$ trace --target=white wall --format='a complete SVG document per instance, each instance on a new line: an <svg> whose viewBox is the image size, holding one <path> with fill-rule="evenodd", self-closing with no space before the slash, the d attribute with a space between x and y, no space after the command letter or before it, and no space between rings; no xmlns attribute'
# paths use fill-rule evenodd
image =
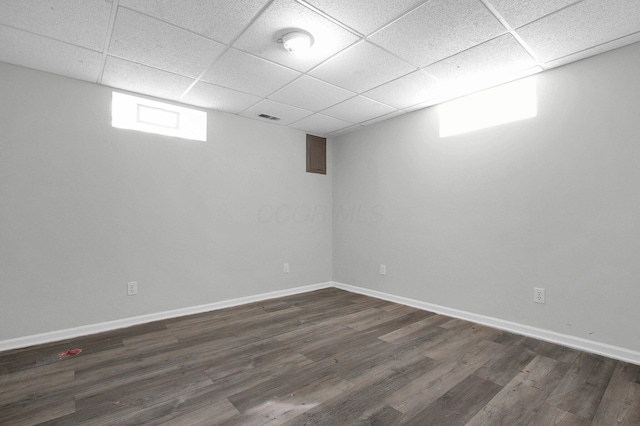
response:
<svg viewBox="0 0 640 426"><path fill-rule="evenodd" d="M334 280L344 283L608 344L636 351L640 350L640 84L640 43L534 76L538 81L539 113L536 118L445 139L439 139L437 108L427 108L334 139ZM546 305L533 304L533 287L546 288ZM340 211L363 211L360 217L341 215ZM379 264L387 264L387 276L379 276Z"/></svg>
<svg viewBox="0 0 640 426"><path fill-rule="evenodd" d="M222 113L209 112L208 142L196 142L111 128L111 89L0 63L0 260L0 340L142 315L323 282L331 281L331 172L327 176L305 173L305 136L303 132ZM126 295L126 282L138 281L139 294L133 298ZM291 274L282 274L283 262L290 262Z"/></svg>

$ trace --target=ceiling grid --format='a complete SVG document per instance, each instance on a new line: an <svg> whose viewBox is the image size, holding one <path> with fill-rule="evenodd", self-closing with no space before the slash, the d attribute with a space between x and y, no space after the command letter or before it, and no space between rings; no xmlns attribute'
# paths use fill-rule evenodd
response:
<svg viewBox="0 0 640 426"><path fill-rule="evenodd" d="M640 41L640 3L636 0L463 0L285 0L195 0L189 3L169 0L0 0L0 61L203 108L210 108L326 136L338 135L392 117ZM288 53L277 39L297 28L311 33L315 43L305 54ZM279 122L261 118L260 114L279 117Z"/></svg>

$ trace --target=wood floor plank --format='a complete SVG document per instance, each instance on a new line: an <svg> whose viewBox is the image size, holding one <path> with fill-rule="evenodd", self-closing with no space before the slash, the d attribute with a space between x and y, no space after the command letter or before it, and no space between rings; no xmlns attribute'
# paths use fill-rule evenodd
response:
<svg viewBox="0 0 640 426"><path fill-rule="evenodd" d="M225 398L220 400L210 403L203 407L188 411L180 415L172 416L169 420L158 423L154 421L149 423L150 425L155 424L159 426L207 426L211 425L213 420L218 424L232 418L239 413L231 403Z"/></svg>
<svg viewBox="0 0 640 426"><path fill-rule="evenodd" d="M25 403L18 407L3 407L0 411L0 424L15 426L27 426L43 424L53 419L57 419L63 416L71 414L75 412L75 403L71 398L66 400L46 401L39 401L39 404Z"/></svg>
<svg viewBox="0 0 640 426"><path fill-rule="evenodd" d="M582 353L572 365L569 371L546 401L548 404L588 419L593 418L615 368L616 363L612 360L596 355Z"/></svg>
<svg viewBox="0 0 640 426"><path fill-rule="evenodd" d="M243 391L229 396L228 399L241 413L246 413L258 406L274 398L280 399L292 394L309 383L324 380L328 377L334 377L332 366L326 363L314 363L307 367L303 367L289 372L287 381L279 377L275 377L265 382L258 383L257 385Z"/></svg>
<svg viewBox="0 0 640 426"><path fill-rule="evenodd" d="M379 337L380 339L390 343L411 340L412 336L416 336L424 335L425 332L432 332L434 327L448 321L448 317L434 314L426 318L407 325L401 328L389 332Z"/></svg>
<svg viewBox="0 0 640 426"><path fill-rule="evenodd" d="M527 417L527 425L556 426L588 426L592 424L590 420L578 416L547 404L542 404L539 409L533 410ZM607 425L613 425L612 423Z"/></svg>
<svg viewBox="0 0 640 426"><path fill-rule="evenodd" d="M555 359L562 362L574 362L580 353L579 351L566 347L528 337L525 337L520 344L522 346L539 355L549 358Z"/></svg>
<svg viewBox="0 0 640 426"><path fill-rule="evenodd" d="M428 405L434 402L467 378L482 365L502 351L502 345L491 342L485 342L481 345L467 348L467 355L455 359L438 361L433 369L418 377L414 380L390 395L386 400L388 404L404 414L403 418L410 419Z"/></svg>
<svg viewBox="0 0 640 426"><path fill-rule="evenodd" d="M511 381L468 422L466 426L505 425L530 425L530 419L540 410L548 396L566 374L569 368L569 364L564 363L538 355Z"/></svg>
<svg viewBox="0 0 640 426"><path fill-rule="evenodd" d="M640 425L640 384L634 380L638 375L634 374L637 367L626 364L619 363L616 367L598 408L593 419L592 425L596 426L619 425Z"/></svg>
<svg viewBox="0 0 640 426"><path fill-rule="evenodd" d="M381 310L378 314L372 317L357 321L356 320L347 325L354 330L358 331L362 331L367 330L385 323L387 322L414 312L417 309L409 307L403 306L398 309L391 311L385 311Z"/></svg>
<svg viewBox="0 0 640 426"><path fill-rule="evenodd" d="M450 359L460 354L464 354L467 347L475 343L486 341L496 334L496 330L482 326L468 323L466 328L450 330L444 329L442 335L443 339L427 350L426 355L433 359L440 360Z"/></svg>
<svg viewBox="0 0 640 426"><path fill-rule="evenodd" d="M527 365L532 361L536 354L528 349L519 345L505 347L504 351L493 358L477 370L474 374L475 376L486 379L503 386L507 384Z"/></svg>
<svg viewBox="0 0 640 426"><path fill-rule="evenodd" d="M331 374L323 376L317 380L311 381L294 391L290 392L286 391L283 393L280 388L271 393L275 395L266 395L261 401L255 401L253 406L243 412L227 420L223 425L251 424L281 424L293 419L352 387L350 383L335 375Z"/></svg>
<svg viewBox="0 0 640 426"><path fill-rule="evenodd" d="M64 369L58 369L33 377L24 377L19 380L15 380L10 382L6 381L0 386L0 400L3 406L28 399L32 400L43 394L48 394L57 389L64 387L69 383L73 382L75 374L74 370Z"/></svg>
<svg viewBox="0 0 640 426"><path fill-rule="evenodd" d="M538 355L510 382L468 422L466 426L497 425L530 425L530 420L541 408L545 400L569 370L569 365L555 360Z"/></svg>
<svg viewBox="0 0 640 426"><path fill-rule="evenodd" d="M313 408L295 419L295 424L345 425L365 422L369 417L378 412L386 406L384 400L394 392L424 373L433 366L423 361L417 361L401 369L390 369L389 374L371 383L364 383L358 386L354 386L349 392L344 392L320 405Z"/></svg>
<svg viewBox="0 0 640 426"><path fill-rule="evenodd" d="M253 424L388 425L404 424L503 425L619 425L640 424L640 367L379 299L331 288L229 308L0 353L0 424L15 425L249 425ZM71 348L83 349L77 357L61 359L58 353Z"/></svg>
<svg viewBox="0 0 640 426"><path fill-rule="evenodd" d="M418 310L415 310L402 316L398 317L377 325L366 330L367 334L371 334L379 337L402 328L406 326L414 324L416 322L431 316L431 313Z"/></svg>
<svg viewBox="0 0 640 426"><path fill-rule="evenodd" d="M617 363L614 372L620 379L640 384L640 365L635 365L628 363L621 362Z"/></svg>
<svg viewBox="0 0 640 426"><path fill-rule="evenodd" d="M461 382L407 421L402 424L413 425L437 425L444 426L449 425L453 426L465 424L470 419L488 402L502 389L502 386L470 374Z"/></svg>
<svg viewBox="0 0 640 426"><path fill-rule="evenodd" d="M373 413L369 414L362 419L361 423L368 425L385 426L398 424L403 414L393 408L389 406L383 405L375 411Z"/></svg>

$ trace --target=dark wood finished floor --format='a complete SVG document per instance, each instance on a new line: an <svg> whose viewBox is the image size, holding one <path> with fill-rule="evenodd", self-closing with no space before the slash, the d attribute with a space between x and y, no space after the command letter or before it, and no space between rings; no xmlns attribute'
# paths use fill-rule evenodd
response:
<svg viewBox="0 0 640 426"><path fill-rule="evenodd" d="M178 318L72 340L0 354L0 425L214 425L311 424L334 425L640 425L640 367L420 310L335 289L329 289L187 317ZM77 347L84 351L74 358L59 359L58 353Z"/></svg>

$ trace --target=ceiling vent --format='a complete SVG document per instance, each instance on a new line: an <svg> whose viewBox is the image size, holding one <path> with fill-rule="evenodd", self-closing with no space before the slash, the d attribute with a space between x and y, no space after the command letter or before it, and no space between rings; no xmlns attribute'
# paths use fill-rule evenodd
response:
<svg viewBox="0 0 640 426"><path fill-rule="evenodd" d="M273 116L266 114L259 114L259 117L274 121L278 121L282 119L279 117Z"/></svg>

